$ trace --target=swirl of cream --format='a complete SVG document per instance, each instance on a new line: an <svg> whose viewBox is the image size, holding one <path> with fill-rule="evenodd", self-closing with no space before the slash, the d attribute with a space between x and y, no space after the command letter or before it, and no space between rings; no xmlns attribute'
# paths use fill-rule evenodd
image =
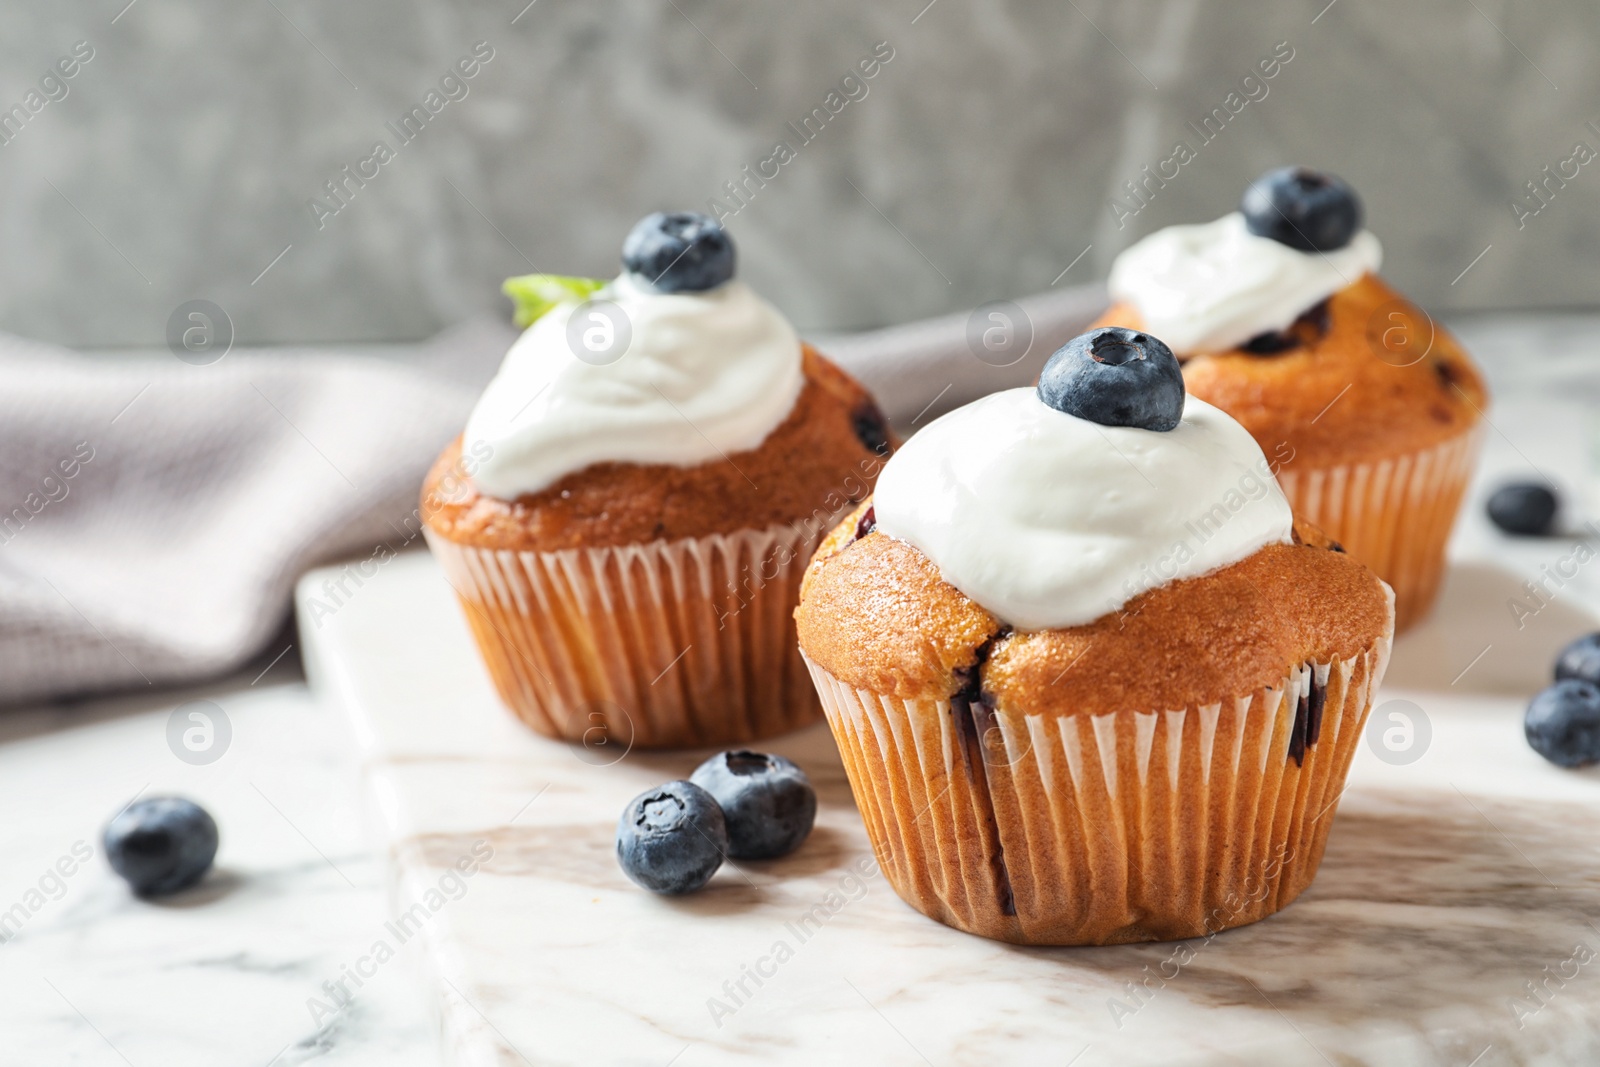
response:
<svg viewBox="0 0 1600 1067"><path fill-rule="evenodd" d="M468 454L487 456L472 476L480 491L506 500L541 491L566 475L603 461L693 466L757 447L789 415L804 385L800 340L790 324L777 310L736 279L709 291L657 294L623 275L590 299L611 302L610 320L620 312L628 340L620 356L603 362L579 358L573 338L589 326L572 318L582 305L566 302L541 317L516 341L468 419L463 444Z"/></svg>
<svg viewBox="0 0 1600 1067"><path fill-rule="evenodd" d="M944 415L908 440L885 465L873 496L877 531L912 544L936 564L945 580L1001 620L1025 631L1082 625L1114 611L1147 589L1202 575L1244 559L1265 545L1290 541L1293 515L1260 448L1245 429L1217 408L1189 396L1179 425L1169 433L1096 424L1047 406L1030 387L998 392Z"/></svg>
<svg viewBox="0 0 1600 1067"><path fill-rule="evenodd" d="M1305 252L1249 232L1242 215L1236 211L1211 223L1168 227L1151 234L1123 251L1115 260L1107 283L1112 298L1131 303L1142 319L1143 328L1161 338L1179 355L1229 350L1264 332L1283 330L1309 308L1381 266L1382 252L1378 239L1367 230L1359 231L1347 246L1328 252Z"/></svg>

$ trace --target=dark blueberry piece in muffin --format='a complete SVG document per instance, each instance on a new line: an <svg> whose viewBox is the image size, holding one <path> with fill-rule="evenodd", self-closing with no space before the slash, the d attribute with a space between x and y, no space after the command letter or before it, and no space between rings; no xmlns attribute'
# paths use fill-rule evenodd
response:
<svg viewBox="0 0 1600 1067"><path fill-rule="evenodd" d="M1253 337L1240 346L1242 350L1259 355L1274 355L1318 342L1327 335L1331 322L1328 300L1323 300L1305 311L1285 329L1266 331Z"/></svg>
<svg viewBox="0 0 1600 1067"><path fill-rule="evenodd" d="M1461 372L1449 360L1442 358L1435 358L1432 363L1441 387L1447 392L1457 388L1461 379Z"/></svg>
<svg viewBox="0 0 1600 1067"><path fill-rule="evenodd" d="M889 433L888 420L876 403L869 400L852 412L852 425L855 435L867 450L881 456L887 456L891 446Z"/></svg>
<svg viewBox="0 0 1600 1067"><path fill-rule="evenodd" d="M869 506L858 520L852 540L857 542L876 530L875 506Z"/></svg>
<svg viewBox="0 0 1600 1067"><path fill-rule="evenodd" d="M1299 347L1299 341L1292 333L1285 331L1269 330L1253 337L1240 346L1242 350L1258 355L1275 355Z"/></svg>

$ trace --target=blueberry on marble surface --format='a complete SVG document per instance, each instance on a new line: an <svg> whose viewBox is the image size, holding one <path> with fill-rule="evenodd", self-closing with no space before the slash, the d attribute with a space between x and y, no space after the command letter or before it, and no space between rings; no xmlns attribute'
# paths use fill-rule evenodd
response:
<svg viewBox="0 0 1600 1067"><path fill-rule="evenodd" d="M1349 244L1362 225L1363 212L1359 199L1348 185L1337 177L1304 167L1293 166L1267 171L1246 189L1240 207L1249 232L1302 251L1313 252L1333 251Z"/></svg>
<svg viewBox="0 0 1600 1067"><path fill-rule="evenodd" d="M717 220L707 215L689 212L656 212L639 221L625 238L622 251L622 266L640 283L660 293L698 292L716 288L734 277L735 250L730 236Z"/></svg>
<svg viewBox="0 0 1600 1067"><path fill-rule="evenodd" d="M1131 427L1155 431L1170 431L1180 424L1186 393L1180 365L1168 346L1150 334L1118 327L1103 327L1076 337L1054 353L1046 363L1037 386L1038 397L1051 408L1103 425Z"/></svg>
<svg viewBox="0 0 1600 1067"><path fill-rule="evenodd" d="M1574 679L1600 686L1600 633L1591 633L1572 642L1563 649L1556 661L1554 675L1556 681Z"/></svg>
<svg viewBox="0 0 1600 1067"><path fill-rule="evenodd" d="M1600 688L1586 681L1567 679L1556 683L1535 696L1525 714L1525 732L1529 745L1547 760L1564 767L1579 767L1600 761Z"/></svg>
<svg viewBox="0 0 1600 1067"><path fill-rule="evenodd" d="M197 883L213 863L219 840L217 824L206 811L191 801L177 797L153 797L135 801L111 820L103 833L103 845L110 866L139 896L154 897L175 893Z"/></svg>
<svg viewBox="0 0 1600 1067"><path fill-rule="evenodd" d="M728 831L722 810L710 794L690 781L678 780L640 794L631 801L619 820L616 847L619 864L631 880L645 888L664 895L680 895L703 887L720 866L729 849Z"/></svg>
<svg viewBox="0 0 1600 1067"><path fill-rule="evenodd" d="M817 808L816 794L804 772L795 763L780 756L747 751L726 751L709 758L696 769L690 779L709 793L722 809L726 820L732 857L742 859L767 859L785 855L797 848L811 832Z"/></svg>
<svg viewBox="0 0 1600 1067"><path fill-rule="evenodd" d="M1488 518L1500 529L1511 534L1527 536L1544 536L1551 533L1560 501L1551 487L1543 483L1509 483L1496 490L1487 501Z"/></svg>

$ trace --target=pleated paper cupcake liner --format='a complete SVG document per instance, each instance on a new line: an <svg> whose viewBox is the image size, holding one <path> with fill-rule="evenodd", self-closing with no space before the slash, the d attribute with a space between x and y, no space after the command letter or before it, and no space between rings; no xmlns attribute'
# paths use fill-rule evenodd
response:
<svg viewBox="0 0 1600 1067"><path fill-rule="evenodd" d="M599 758L638 748L684 747L741 743L785 733L818 720L820 708L799 656L793 614L803 573L828 524L808 523L637 545L542 552L482 549L455 543L429 530L426 538L462 605L499 696L515 714L540 734L583 744Z"/></svg>
<svg viewBox="0 0 1600 1067"><path fill-rule="evenodd" d="M1277 478L1295 514L1315 523L1353 555L1391 585L1396 597L1396 631L1402 631L1426 615L1437 596L1445 565L1445 550L1461 501L1475 464L1481 440L1481 426L1475 426L1440 445L1378 461L1314 469L1296 469L1292 464L1278 472Z"/></svg>
<svg viewBox="0 0 1600 1067"><path fill-rule="evenodd" d="M1315 877L1329 828L1390 650L1387 634L1354 658L1294 666L1278 684L1218 703L1168 710L1055 717L952 701L904 700L853 687L807 660L878 860L901 898L928 916L969 933L1022 944L1082 945L1195 938L1259 920L1292 902Z"/></svg>

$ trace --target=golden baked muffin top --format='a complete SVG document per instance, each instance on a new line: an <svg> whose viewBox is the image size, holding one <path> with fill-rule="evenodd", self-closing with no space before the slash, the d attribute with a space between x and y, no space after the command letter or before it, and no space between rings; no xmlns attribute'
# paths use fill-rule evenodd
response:
<svg viewBox="0 0 1600 1067"><path fill-rule="evenodd" d="M1294 544L1269 544L1239 562L1198 578L1171 582L1135 596L1122 609L1082 626L1016 633L941 578L937 567L917 548L873 530L870 498L835 528L819 548L807 572L795 614L803 653L848 685L904 699L946 699L964 690L981 692L991 706L1049 715L1098 714L1129 710L1171 710L1242 695L1279 682L1294 665L1357 656L1386 632L1390 616L1388 592L1380 581L1310 524L1296 523Z"/></svg>
<svg viewBox="0 0 1600 1067"><path fill-rule="evenodd" d="M422 517L432 530L454 542L492 549L548 551L672 540L793 523L812 517L821 526L842 508L867 496L893 444L886 420L869 393L848 374L806 345L802 350L805 384L790 414L757 448L694 466L600 462L566 476L540 492L507 501L478 492L471 479L473 456L463 456L459 438L445 449L426 478L422 493Z"/></svg>
<svg viewBox="0 0 1600 1067"><path fill-rule="evenodd" d="M1455 339L1376 275L1369 273L1304 313L1286 330L1225 352L1179 353L1188 392L1222 409L1243 425L1275 462L1306 468L1341 465L1428 447L1457 436L1480 418L1488 400L1482 377ZM1109 308L1094 325L1145 329L1140 314L1128 303L1118 303Z"/></svg>

